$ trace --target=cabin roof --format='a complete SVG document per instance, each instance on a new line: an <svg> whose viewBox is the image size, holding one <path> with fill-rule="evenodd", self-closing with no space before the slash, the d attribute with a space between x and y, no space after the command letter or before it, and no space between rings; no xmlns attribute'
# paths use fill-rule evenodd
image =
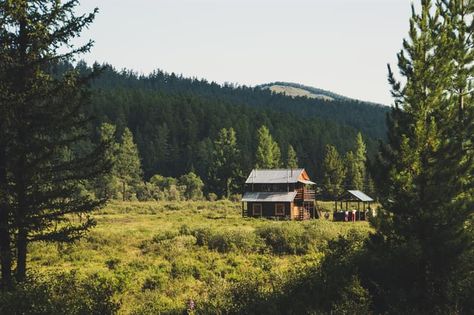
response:
<svg viewBox="0 0 474 315"><path fill-rule="evenodd" d="M348 190L348 193L360 201L365 202L370 202L374 201L373 199L361 191L357 190Z"/></svg>
<svg viewBox="0 0 474 315"><path fill-rule="evenodd" d="M296 196L297 192L246 192L243 197L242 200L244 202L293 202Z"/></svg>
<svg viewBox="0 0 474 315"><path fill-rule="evenodd" d="M315 184L302 176L306 173L304 169L300 168L301 169L253 169L246 181L246 184L281 184L302 182L308 184Z"/></svg>

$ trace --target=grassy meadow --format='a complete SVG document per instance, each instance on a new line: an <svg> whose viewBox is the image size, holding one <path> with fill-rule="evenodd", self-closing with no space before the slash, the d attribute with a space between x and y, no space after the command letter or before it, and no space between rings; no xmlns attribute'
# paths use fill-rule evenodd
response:
<svg viewBox="0 0 474 315"><path fill-rule="evenodd" d="M114 202L94 215L98 225L81 240L67 245L37 243L31 244L29 259L30 273L46 274L61 271L73 271L84 276L97 273L110 279L117 288L116 299L121 301L120 314L183 313L190 298L195 302L196 308L219 309L228 301L229 292L240 283L252 283L264 289L272 289L294 272L307 266L317 264L323 256L327 241L341 235L346 235L352 228L366 234L370 229L367 222L346 223L327 221L323 219L304 222L275 221L263 219L241 218L240 203L223 200L214 202L201 201L191 202Z"/></svg>

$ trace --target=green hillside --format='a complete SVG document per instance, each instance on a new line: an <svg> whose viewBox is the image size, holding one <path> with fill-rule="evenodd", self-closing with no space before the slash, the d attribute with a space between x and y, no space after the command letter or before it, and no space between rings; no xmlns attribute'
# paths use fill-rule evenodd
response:
<svg viewBox="0 0 474 315"><path fill-rule="evenodd" d="M212 82L179 76L158 71L146 76L136 74L130 71L118 71L110 66L105 66L104 72L92 84L92 100L90 109L95 117L97 126L102 122L110 122L116 125L119 133L126 127L132 131L139 150L146 179L157 174L176 177L194 169L206 183L208 176L212 143L221 128L235 128L238 144L241 154L241 167L246 174L254 165L256 142L256 130L263 124L267 125L285 156L289 143L295 148L301 165L309 171L313 178L318 179L326 144L334 144L342 153L353 149L355 136L359 130L363 133L369 153L374 153L378 145L378 141L386 136L385 118L388 108L347 99L339 99L329 102L321 99L295 98L277 94L255 87L220 85ZM83 72L91 71L85 64L81 63L76 67ZM58 71L62 71L71 65L62 65Z"/></svg>

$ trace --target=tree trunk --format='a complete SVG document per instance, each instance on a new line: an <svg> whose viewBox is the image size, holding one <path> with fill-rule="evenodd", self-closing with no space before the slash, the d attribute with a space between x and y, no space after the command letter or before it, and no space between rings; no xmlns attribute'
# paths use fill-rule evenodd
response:
<svg viewBox="0 0 474 315"><path fill-rule="evenodd" d="M122 187L123 185L122 190L122 195L123 201L126 201L126 195L125 197L126 191L126 184L124 180L122 183L123 184Z"/></svg>
<svg viewBox="0 0 474 315"><path fill-rule="evenodd" d="M18 282L22 282L25 280L26 276L26 268L27 246L27 230L21 227L18 233L17 246L17 260L16 279Z"/></svg>
<svg viewBox="0 0 474 315"><path fill-rule="evenodd" d="M230 197L230 186L231 180L229 177L226 181L226 198L229 199Z"/></svg>
<svg viewBox="0 0 474 315"><path fill-rule="evenodd" d="M11 269L12 265L11 252L11 241L9 232L8 213L8 208L4 204L0 204L0 252L1 274L1 278L0 287L8 289L12 286L12 274Z"/></svg>
<svg viewBox="0 0 474 315"><path fill-rule="evenodd" d="M0 288L11 288L12 284L12 274L11 267L12 269L11 248L11 242L9 224L9 213L8 206L5 199L5 187L7 179L6 180L5 159L5 154L4 150L0 150L0 261L1 277Z"/></svg>

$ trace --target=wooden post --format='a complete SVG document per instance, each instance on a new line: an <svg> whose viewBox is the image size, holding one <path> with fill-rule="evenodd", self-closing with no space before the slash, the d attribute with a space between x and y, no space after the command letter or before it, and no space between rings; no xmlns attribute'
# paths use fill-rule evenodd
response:
<svg viewBox="0 0 474 315"><path fill-rule="evenodd" d="M360 201L356 202L358 203L358 221L360 221Z"/></svg>

